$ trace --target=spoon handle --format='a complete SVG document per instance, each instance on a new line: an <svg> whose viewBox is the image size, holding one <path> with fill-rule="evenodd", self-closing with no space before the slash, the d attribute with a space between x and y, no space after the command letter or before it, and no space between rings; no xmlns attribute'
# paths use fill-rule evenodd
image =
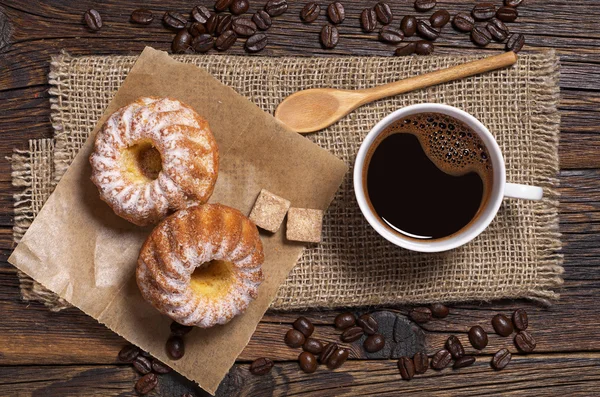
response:
<svg viewBox="0 0 600 397"><path fill-rule="evenodd" d="M517 60L517 55L511 51L505 53L458 65L444 69L429 73L420 75L384 85L358 91L364 95L358 106L389 96L396 95L431 86L463 78L513 65Z"/></svg>

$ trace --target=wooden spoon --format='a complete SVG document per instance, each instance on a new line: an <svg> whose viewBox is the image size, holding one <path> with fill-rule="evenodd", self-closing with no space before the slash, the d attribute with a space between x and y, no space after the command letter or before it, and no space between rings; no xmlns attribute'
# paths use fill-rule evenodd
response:
<svg viewBox="0 0 600 397"><path fill-rule="evenodd" d="M512 65L517 61L517 55L513 52L508 52L493 56L395 82L362 90L347 90L327 88L311 89L296 92L285 99L280 103L275 112L275 117L296 132L303 133L313 132L325 128L334 123L358 107L370 102L390 96L396 95L497 69Z"/></svg>

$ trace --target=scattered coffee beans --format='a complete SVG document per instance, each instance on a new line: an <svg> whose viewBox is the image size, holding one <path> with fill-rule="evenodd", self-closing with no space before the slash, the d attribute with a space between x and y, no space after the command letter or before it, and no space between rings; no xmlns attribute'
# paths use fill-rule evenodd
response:
<svg viewBox="0 0 600 397"><path fill-rule="evenodd" d="M397 43L401 42L404 38L404 33L398 28L393 27L388 25L382 27L379 33L379 40L390 43Z"/></svg>
<svg viewBox="0 0 600 397"><path fill-rule="evenodd" d="M416 49L416 44L415 42L411 42L403 45L399 47L395 50L395 55L400 56L405 56L414 54Z"/></svg>
<svg viewBox="0 0 600 397"><path fill-rule="evenodd" d="M258 33L248 38L245 44L245 48L248 52L253 53L258 52L264 49L268 43L268 39L266 34L262 33Z"/></svg>
<svg viewBox="0 0 600 397"><path fill-rule="evenodd" d="M410 380L414 377L415 371L415 367L413 361L409 357L403 356L398 360L398 367L402 378L406 380Z"/></svg>
<svg viewBox="0 0 600 397"><path fill-rule="evenodd" d="M439 10L434 13L430 18L430 22L432 27L436 28L440 28L444 26L449 22L450 18L450 13L446 10Z"/></svg>
<svg viewBox="0 0 600 397"><path fill-rule="evenodd" d="M339 348L334 351L333 352L327 361L326 365L330 369L335 369L341 367L345 362L348 358L349 354L348 350L343 348Z"/></svg>
<svg viewBox="0 0 600 397"><path fill-rule="evenodd" d="M368 335L372 335L376 333L378 331L379 327L377 322L371 315L367 314L364 314L359 317L357 321L357 325L362 328L363 331Z"/></svg>
<svg viewBox="0 0 600 397"><path fill-rule="evenodd" d="M286 344L290 347L295 348L302 346L305 342L305 336L301 332L296 329L290 329L286 334L284 340Z"/></svg>
<svg viewBox="0 0 600 397"><path fill-rule="evenodd" d="M184 53L189 50L193 36L185 29L181 29L177 34L173 40L171 48L173 53Z"/></svg>
<svg viewBox="0 0 600 397"><path fill-rule="evenodd" d="M508 36L509 30L503 22L496 18L493 18L486 26L489 32L494 40L500 42L505 41Z"/></svg>
<svg viewBox="0 0 600 397"><path fill-rule="evenodd" d="M156 387L158 383L158 378L156 374L152 373L149 373L139 378L135 385L136 392L143 395L148 393Z"/></svg>
<svg viewBox="0 0 600 397"><path fill-rule="evenodd" d="M230 12L234 15L239 15L243 14L248 11L249 7L249 3L248 0L234 0L230 6L229 8Z"/></svg>
<svg viewBox="0 0 600 397"><path fill-rule="evenodd" d="M524 35L520 34L513 34L509 36L506 46L507 51L512 51L516 53L517 53L521 50L525 43L525 40Z"/></svg>
<svg viewBox="0 0 600 397"><path fill-rule="evenodd" d="M533 336L527 331L521 331L515 336L514 341L517 348L521 351L525 353L530 353L534 350L536 346L536 342Z"/></svg>
<svg viewBox="0 0 600 397"><path fill-rule="evenodd" d="M152 364L149 358L139 355L133 362L133 366L137 372L143 375L150 373L152 370Z"/></svg>
<svg viewBox="0 0 600 397"><path fill-rule="evenodd" d="M414 35L417 31L417 19L413 16L406 16L401 20L401 24L400 26L406 37L410 37Z"/></svg>
<svg viewBox="0 0 600 397"><path fill-rule="evenodd" d="M339 38L339 33L336 27L329 25L325 25L322 29L320 34L321 42L324 47L329 49L334 48L338 44Z"/></svg>
<svg viewBox="0 0 600 397"><path fill-rule="evenodd" d="M185 352L185 348L183 339L181 337L172 335L167 341L166 346L167 354L171 359L176 360L180 359L184 356Z"/></svg>
<svg viewBox="0 0 600 397"><path fill-rule="evenodd" d="M477 45L481 47L487 46L491 42L492 36L488 30L485 26L476 26L471 32L471 40Z"/></svg>
<svg viewBox="0 0 600 397"><path fill-rule="evenodd" d="M331 342L326 345L323 350L319 357L319 361L323 364L326 364L332 356L335 351L339 349L337 343Z"/></svg>
<svg viewBox="0 0 600 397"><path fill-rule="evenodd" d="M479 21L483 21L488 20L494 17L496 13L496 6L492 3L480 3L476 4L472 10L472 15L475 19Z"/></svg>
<svg viewBox="0 0 600 397"><path fill-rule="evenodd" d="M344 342L349 343L353 342L361 338L364 333L363 329L361 327L355 326L350 328L349 328L344 331L341 336L341 340Z"/></svg>
<svg viewBox="0 0 600 397"><path fill-rule="evenodd" d="M315 2L308 2L303 8L300 13L300 17L303 22L308 23L314 22L319 16L321 10L319 5Z"/></svg>
<svg viewBox="0 0 600 397"><path fill-rule="evenodd" d="M447 349L451 354L454 359L457 359L463 356L464 356L464 348L462 344L456 336L452 335L447 339L446 343L446 347Z"/></svg>
<svg viewBox="0 0 600 397"><path fill-rule="evenodd" d="M344 6L339 2L334 2L330 4L329 5L327 9L327 13L330 20L333 24L340 24L344 21L345 17L345 13Z"/></svg>
<svg viewBox="0 0 600 397"><path fill-rule="evenodd" d="M420 36L425 39L431 41L435 41L440 35L440 31L432 27L428 22L422 20L417 22L417 30ZM427 309L431 313L430 309L428 308L424 308Z"/></svg>
<svg viewBox="0 0 600 397"><path fill-rule="evenodd" d="M477 359L473 356L463 356L459 358L454 362L453 367L455 369L457 369L469 366L473 364L476 360Z"/></svg>
<svg viewBox="0 0 600 397"><path fill-rule="evenodd" d="M431 360L431 365L433 369L440 370L448 366L452 359L452 355L451 354L448 350L443 349L435 353Z"/></svg>
<svg viewBox="0 0 600 397"><path fill-rule="evenodd" d="M427 307L417 307L412 309L409 313L409 317L414 321L420 324L426 323L431 320L432 316L432 314L431 310ZM419 42L417 42L417 47L418 47L419 46ZM417 52L418 52L418 48L417 48Z"/></svg>
<svg viewBox="0 0 600 397"><path fill-rule="evenodd" d="M372 9L366 8L361 13L360 20L362 29L366 32L370 32L374 31L377 25L377 19L376 12Z"/></svg>
<svg viewBox="0 0 600 397"><path fill-rule="evenodd" d="M306 337L307 337L311 336L314 331L314 325L306 318L301 316L293 323L293 327L299 331Z"/></svg>
<svg viewBox="0 0 600 397"><path fill-rule="evenodd" d="M415 53L419 55L428 55L434 52L434 47L433 43L423 40L421 40L416 42Z"/></svg>
<svg viewBox="0 0 600 397"><path fill-rule="evenodd" d="M152 359L152 365L151 363L152 371L153 371L158 374L166 374L171 372L172 370L170 367L160 361L156 359Z"/></svg>
<svg viewBox="0 0 600 397"><path fill-rule="evenodd" d="M436 0L415 0L414 5L415 9L419 11L426 11L430 10L436 6Z"/></svg>
<svg viewBox="0 0 600 397"><path fill-rule="evenodd" d="M192 326L186 326L173 321L170 326L170 330L172 335L181 336L183 336L190 332L193 328Z"/></svg>
<svg viewBox="0 0 600 397"><path fill-rule="evenodd" d="M233 21L233 17L229 14L224 14L226 15L219 15L217 19L217 23L216 27L215 32L217 35L221 35L223 33L228 30L231 30Z"/></svg>
<svg viewBox="0 0 600 397"><path fill-rule="evenodd" d="M504 3L506 6L513 7L517 7L524 1L522 0L505 0Z"/></svg>
<svg viewBox="0 0 600 397"><path fill-rule="evenodd" d="M194 38L199 36L200 35L205 33L206 31L204 24L197 22L193 22L188 29L188 31Z"/></svg>
<svg viewBox="0 0 600 397"><path fill-rule="evenodd" d="M312 338L307 338L305 342L302 347L305 351L309 352L316 355L320 354L323 350L323 345L319 340Z"/></svg>
<svg viewBox="0 0 600 397"><path fill-rule="evenodd" d="M513 326L509 319L505 316L501 314L496 314L492 319L492 325L496 333L502 336L506 337L510 335L513 331Z"/></svg>
<svg viewBox="0 0 600 397"><path fill-rule="evenodd" d="M506 367L510 361L512 357L511 353L505 348L504 348L495 353L495 354L492 359L491 364L492 367L497 370L500 370Z"/></svg>
<svg viewBox="0 0 600 397"><path fill-rule="evenodd" d="M191 45L192 49L197 52L202 53L208 52L214 45L214 40L212 36L208 34L202 34L192 40Z"/></svg>
<svg viewBox="0 0 600 397"><path fill-rule="evenodd" d="M315 372L318 366L317 360L315 356L311 353L307 352L303 352L299 355L298 359L300 368L306 373L311 373Z"/></svg>
<svg viewBox="0 0 600 397"><path fill-rule="evenodd" d="M482 327L477 325L470 328L468 334L469 340L471 344L475 349L482 350L487 346L488 342L488 336Z"/></svg>
<svg viewBox="0 0 600 397"><path fill-rule="evenodd" d="M164 14L163 18L163 22L166 26L170 28L179 30L185 28L188 19L178 12L169 11Z"/></svg>
<svg viewBox="0 0 600 397"><path fill-rule="evenodd" d="M527 329L528 325L528 317L527 312L523 309L518 309L513 313L512 318L513 323L516 329L522 331Z"/></svg>
<svg viewBox="0 0 600 397"><path fill-rule="evenodd" d="M233 0L216 0L215 4L214 5L215 10L220 11L220 12L223 11L227 10L230 6L232 4Z"/></svg>
<svg viewBox="0 0 600 397"><path fill-rule="evenodd" d="M118 354L118 357L119 361L126 363L132 363L135 359L140 353L140 349L136 346L132 345L127 345L122 348Z"/></svg>
<svg viewBox="0 0 600 397"><path fill-rule="evenodd" d="M265 375L271 371L274 365L273 361L267 358L258 358L251 363L250 368L250 372L254 375L260 376Z"/></svg>
<svg viewBox="0 0 600 397"><path fill-rule="evenodd" d="M390 7L387 3L383 2L380 2L375 5L374 10L376 14L377 18L377 20L383 24L383 25L387 25L391 23L393 19L393 14Z"/></svg>
<svg viewBox="0 0 600 397"><path fill-rule="evenodd" d="M363 346L366 351L370 353L374 353L379 351L384 348L385 344L385 339L383 335L377 333L372 335L371 335L364 340Z"/></svg>
<svg viewBox="0 0 600 397"><path fill-rule="evenodd" d="M132 12L132 13L130 17L130 21L137 24L146 25L150 24L153 20L154 18L153 14L150 10L144 9L137 9Z"/></svg>
<svg viewBox="0 0 600 397"><path fill-rule="evenodd" d="M234 20L232 24L232 29L238 36L243 37L247 37L251 36L256 33L257 27L255 23L249 18L239 17ZM263 35L265 39L266 39L266 35Z"/></svg>
<svg viewBox="0 0 600 397"><path fill-rule="evenodd" d="M204 24L208 21L212 14L208 8L202 5L198 5L193 8L191 14L193 20L199 23Z"/></svg>
<svg viewBox="0 0 600 397"><path fill-rule="evenodd" d="M496 13L496 17L502 21L505 22L514 22L518 17L518 12L516 8L503 6L498 9Z"/></svg>
<svg viewBox="0 0 600 397"><path fill-rule="evenodd" d="M93 31L97 31L101 29L103 24L102 23L102 19L98 11L94 9L88 9L84 14L84 19L86 24L89 29Z"/></svg>
<svg viewBox="0 0 600 397"><path fill-rule="evenodd" d="M281 15L287 11L288 5L287 0L269 0L266 4L264 8L265 11L272 17L280 16Z"/></svg>
<svg viewBox="0 0 600 397"><path fill-rule="evenodd" d="M414 355L413 359L413 362L416 374L422 374L426 372L429 366L429 359L427 355L423 352L418 352Z"/></svg>
<svg viewBox="0 0 600 397"><path fill-rule="evenodd" d="M215 14L214 14L210 16L205 25L206 29L207 32L211 34L216 32L216 28L219 21L219 16Z"/></svg>
<svg viewBox="0 0 600 397"><path fill-rule="evenodd" d="M474 18L470 15L466 13L462 12L457 14L456 14L453 20L453 26L458 30L464 32L471 32L474 27Z"/></svg>
<svg viewBox="0 0 600 397"><path fill-rule="evenodd" d="M449 312L449 308L446 306L440 303L435 303L431 305L430 309L432 313L433 317L440 318L444 318L448 316Z"/></svg>
<svg viewBox="0 0 600 397"><path fill-rule="evenodd" d="M257 12L252 16L252 21L256 24L257 28L261 30L268 30L272 24L272 22L271 18L267 12L263 10L261 10Z"/></svg>
<svg viewBox="0 0 600 397"><path fill-rule="evenodd" d="M356 320L355 316L351 313L347 312L349 313L342 313L336 316L335 321L334 319L335 326L337 329L344 330L356 324Z"/></svg>

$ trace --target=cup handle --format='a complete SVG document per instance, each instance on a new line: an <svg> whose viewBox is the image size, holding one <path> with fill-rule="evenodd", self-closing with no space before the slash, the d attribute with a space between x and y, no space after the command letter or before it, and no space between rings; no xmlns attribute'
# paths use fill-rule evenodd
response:
<svg viewBox="0 0 600 397"><path fill-rule="evenodd" d="M522 199L531 200L541 200L543 196L543 190L541 187L509 183L505 184L504 196L506 197Z"/></svg>

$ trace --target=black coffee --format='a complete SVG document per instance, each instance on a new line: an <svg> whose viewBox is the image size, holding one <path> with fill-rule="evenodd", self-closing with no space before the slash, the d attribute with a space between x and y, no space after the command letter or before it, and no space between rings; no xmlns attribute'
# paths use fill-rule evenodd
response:
<svg viewBox="0 0 600 397"><path fill-rule="evenodd" d="M363 179L369 204L373 210L390 229L407 237L417 239L441 239L457 233L475 219L487 201L492 182L492 168L488 153L480 138L464 123L452 117L437 113L422 113L404 118L393 123L377 138L366 158Z"/></svg>

